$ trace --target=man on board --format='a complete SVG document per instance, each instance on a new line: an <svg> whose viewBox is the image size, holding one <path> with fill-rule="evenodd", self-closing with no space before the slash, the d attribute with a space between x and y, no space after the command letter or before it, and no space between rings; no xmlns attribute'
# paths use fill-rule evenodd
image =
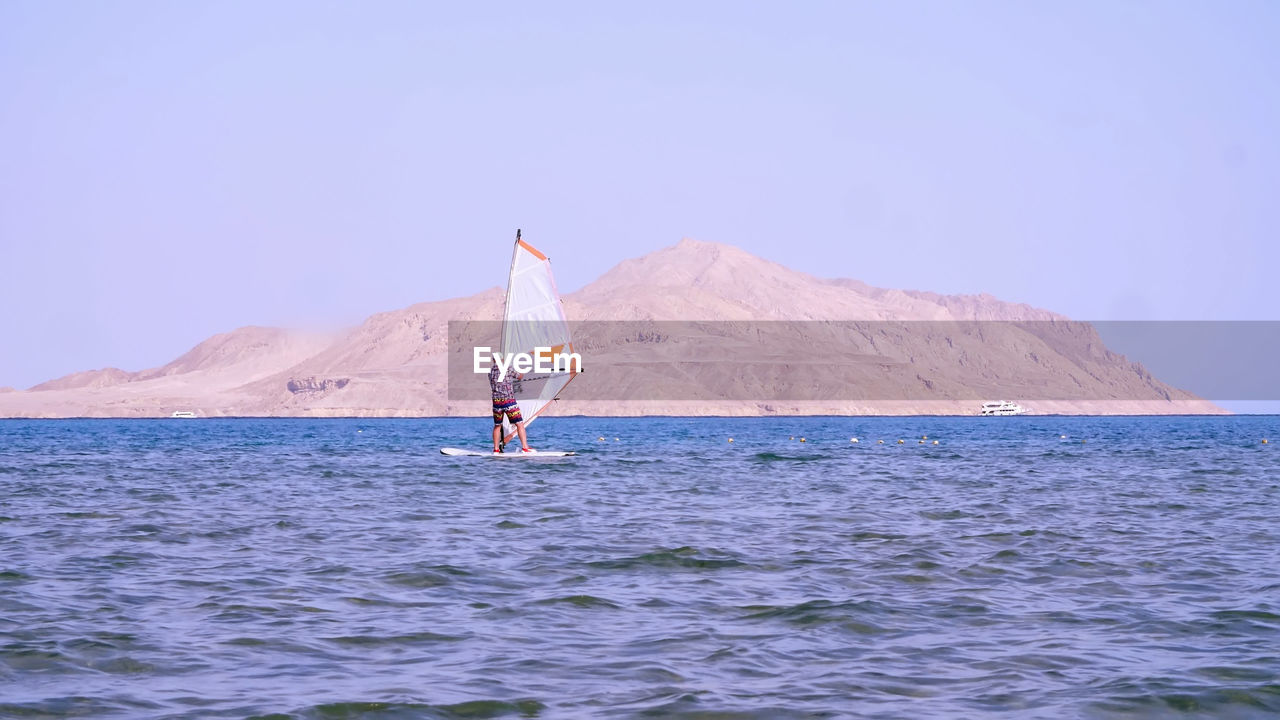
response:
<svg viewBox="0 0 1280 720"><path fill-rule="evenodd" d="M504 415L515 427L522 446L522 452L529 453L534 451L528 444L522 415L515 398L511 376L519 380L522 376L509 369L505 377L500 377L500 370L495 362L489 373L493 405L492 410L494 423L493 434L493 453L503 453L503 430L502 426Z"/></svg>

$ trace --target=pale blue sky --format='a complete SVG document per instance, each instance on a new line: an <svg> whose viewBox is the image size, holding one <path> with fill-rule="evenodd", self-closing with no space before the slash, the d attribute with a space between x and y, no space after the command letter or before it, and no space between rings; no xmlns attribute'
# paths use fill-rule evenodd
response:
<svg viewBox="0 0 1280 720"><path fill-rule="evenodd" d="M619 261L690 237L725 242L814 275L856 277L875 285L963 293L986 292L1086 319L1280 319L1275 273L1280 206L1280 5L1273 2L553 3L7 2L0 10L0 385L23 387L73 371L110 365L136 370L166 362L208 335L248 324L350 323L374 312L501 285L515 227L553 255L562 290L577 289Z"/></svg>

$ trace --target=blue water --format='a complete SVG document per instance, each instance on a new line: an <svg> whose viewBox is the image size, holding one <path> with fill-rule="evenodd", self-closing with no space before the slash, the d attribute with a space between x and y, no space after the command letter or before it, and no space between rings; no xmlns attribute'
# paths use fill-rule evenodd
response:
<svg viewBox="0 0 1280 720"><path fill-rule="evenodd" d="M1280 715L1280 418L1016 418L546 419L531 427L535 447L580 451L564 460L444 458L440 446L486 446L487 420L252 420L0 421L0 717L293 718L628 717L761 718L877 716L891 718L1248 718Z"/></svg>

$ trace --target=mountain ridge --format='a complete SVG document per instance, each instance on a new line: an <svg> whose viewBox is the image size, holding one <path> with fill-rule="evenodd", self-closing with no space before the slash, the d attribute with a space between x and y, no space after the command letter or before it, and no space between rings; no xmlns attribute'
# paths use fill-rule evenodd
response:
<svg viewBox="0 0 1280 720"><path fill-rule="evenodd" d="M593 390L576 397L572 389L556 411L585 414L973 414L972 396L1010 376L1004 368L1024 368L1046 388L1090 387L1098 399L1040 403L1038 411L1075 413L1222 412L1210 403L1159 382L1137 364L1106 350L1091 328L1072 332L1017 327L1017 323L1068 321L1063 315L986 295L945 295L925 291L878 288L850 278L819 278L755 256L733 246L684 238L677 244L622 261L585 286L562 298L570 321L716 322L803 321L1006 321L998 342L955 332L942 346L935 328L905 326L895 343L876 345L855 337L836 348L851 379L883 387L884 400L812 402L745 401L732 399L735 388L759 386L763 397L790 381L772 369L734 367L737 377L705 367L689 376L701 400L600 401ZM209 416L416 416L484 414L486 401L482 387L474 400L450 400L447 390L449 321L499 321L505 296L503 288L493 287L472 295L418 304L373 314L352 329L328 335L252 326L214 335L163 366L134 372L111 368L73 373L21 391L0 393L0 417L129 417L166 416L178 409ZM648 371L656 383L671 379L657 368ZM893 378L868 368L895 366ZM610 345L599 359L621 358ZM820 342L815 334L801 341Z"/></svg>

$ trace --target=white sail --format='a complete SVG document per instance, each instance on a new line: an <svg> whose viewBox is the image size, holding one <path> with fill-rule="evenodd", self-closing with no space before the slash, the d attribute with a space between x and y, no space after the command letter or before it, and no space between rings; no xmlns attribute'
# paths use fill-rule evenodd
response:
<svg viewBox="0 0 1280 720"><path fill-rule="evenodd" d="M507 289L501 349L508 358L513 353L534 354L537 348L550 348L549 356L574 352L567 322L548 259L545 255L521 239L518 231ZM528 373L516 386L516 398L526 426L532 423L554 400L580 369L575 364L558 372ZM508 441L516 430L504 419L504 435Z"/></svg>

